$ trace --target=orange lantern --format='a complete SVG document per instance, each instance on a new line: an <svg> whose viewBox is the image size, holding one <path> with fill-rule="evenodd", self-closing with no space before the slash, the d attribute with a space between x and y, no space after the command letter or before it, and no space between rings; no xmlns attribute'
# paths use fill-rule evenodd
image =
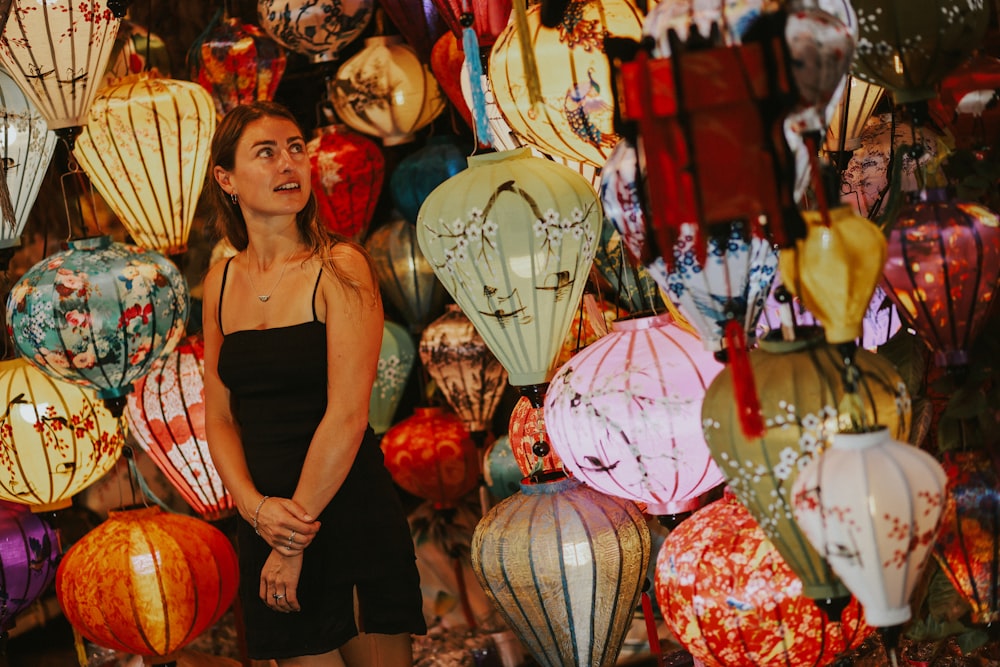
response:
<svg viewBox="0 0 1000 667"><path fill-rule="evenodd" d="M543 407L533 405L530 397L521 396L511 413L508 432L512 451L518 465L525 476L554 471L563 471L563 464L561 459L552 447L545 427Z"/></svg>
<svg viewBox="0 0 1000 667"><path fill-rule="evenodd" d="M161 658L165 661L217 621L229 607L237 591L238 567L235 551L223 533L206 522L188 516L164 512L155 506L124 511L111 511L107 520L75 543L64 556L56 575L57 596L67 619L80 634L99 645L140 655Z"/></svg>

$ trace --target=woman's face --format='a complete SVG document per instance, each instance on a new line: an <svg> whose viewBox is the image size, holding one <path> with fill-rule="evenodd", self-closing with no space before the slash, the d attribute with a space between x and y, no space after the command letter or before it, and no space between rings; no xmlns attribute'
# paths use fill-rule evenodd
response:
<svg viewBox="0 0 1000 667"><path fill-rule="evenodd" d="M311 192L311 169L304 139L295 123L283 118L265 116L247 125L237 145L232 172L216 166L215 177L227 193L237 195L246 218L295 215L306 206Z"/></svg>

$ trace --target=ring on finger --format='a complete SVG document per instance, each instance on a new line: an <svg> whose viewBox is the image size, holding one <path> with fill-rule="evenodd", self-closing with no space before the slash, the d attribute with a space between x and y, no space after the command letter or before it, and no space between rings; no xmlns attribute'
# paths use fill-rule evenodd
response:
<svg viewBox="0 0 1000 667"><path fill-rule="evenodd" d="M296 534L296 531L292 530L288 538L287 543L287 548L291 549L293 545L294 544L293 539Z"/></svg>
<svg viewBox="0 0 1000 667"><path fill-rule="evenodd" d="M285 596L281 594L276 593L272 595L276 602L280 602Z"/></svg>

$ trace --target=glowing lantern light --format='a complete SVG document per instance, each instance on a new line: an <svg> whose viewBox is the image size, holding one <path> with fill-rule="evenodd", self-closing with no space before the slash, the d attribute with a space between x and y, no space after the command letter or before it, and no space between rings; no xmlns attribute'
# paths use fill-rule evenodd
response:
<svg viewBox="0 0 1000 667"><path fill-rule="evenodd" d="M385 162L382 152L374 141L340 124L332 124L317 129L316 134L306 145L312 168L312 183L318 206L318 215L326 227L349 238L360 239L365 235L376 209L383 185Z"/></svg>
<svg viewBox="0 0 1000 667"><path fill-rule="evenodd" d="M55 578L57 565L61 556L58 537L54 529L39 516L31 512L23 505L4 502L0 504L0 590L4 601L0 608L0 633L6 634L15 624L18 614L28 608L43 594Z"/></svg>

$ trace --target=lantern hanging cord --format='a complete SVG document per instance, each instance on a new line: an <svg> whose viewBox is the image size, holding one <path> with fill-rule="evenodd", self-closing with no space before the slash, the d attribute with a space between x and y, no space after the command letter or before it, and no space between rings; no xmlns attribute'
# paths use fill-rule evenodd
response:
<svg viewBox="0 0 1000 667"><path fill-rule="evenodd" d="M135 498L135 485L137 484L141 492L142 500L144 506L148 507L148 501L150 500L161 509L169 513L177 513L162 501L158 497L149 486L139 470L134 458L134 451L131 446L127 445L123 447L122 452L128 463L129 477L133 495L133 503Z"/></svg>

